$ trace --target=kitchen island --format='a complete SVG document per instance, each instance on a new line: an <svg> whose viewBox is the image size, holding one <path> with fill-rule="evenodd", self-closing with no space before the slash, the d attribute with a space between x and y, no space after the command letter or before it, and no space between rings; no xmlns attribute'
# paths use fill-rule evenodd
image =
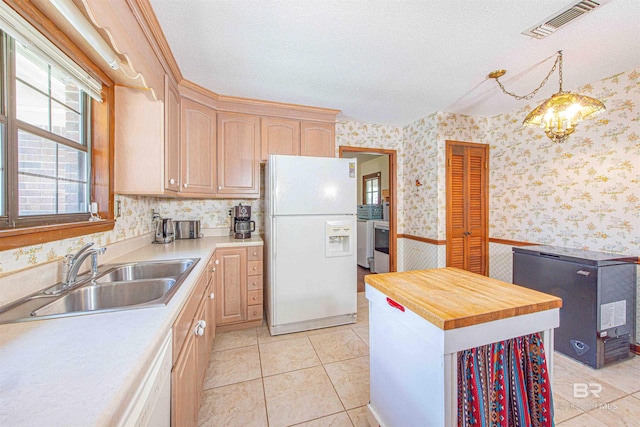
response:
<svg viewBox="0 0 640 427"><path fill-rule="evenodd" d="M370 325L370 386L369 421L371 425L387 426L404 425L452 426L458 424L458 372L459 356L464 357L465 352L490 344L541 333L546 351L541 357L546 379L546 392L550 396L553 347L553 329L559 325L559 309L563 302L556 297L455 268L438 269L391 273L365 276L366 296L369 301Z"/></svg>

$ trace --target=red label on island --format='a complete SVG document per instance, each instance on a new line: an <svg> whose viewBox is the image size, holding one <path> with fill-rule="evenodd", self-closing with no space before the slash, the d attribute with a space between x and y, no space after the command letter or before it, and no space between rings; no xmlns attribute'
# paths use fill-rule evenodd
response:
<svg viewBox="0 0 640 427"><path fill-rule="evenodd" d="M398 309L403 312L405 311L405 307L388 297L386 299L388 304L393 307Z"/></svg>

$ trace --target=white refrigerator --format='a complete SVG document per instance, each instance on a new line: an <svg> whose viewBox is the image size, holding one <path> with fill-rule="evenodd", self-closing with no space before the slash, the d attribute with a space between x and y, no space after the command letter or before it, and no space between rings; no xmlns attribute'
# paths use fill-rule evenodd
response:
<svg viewBox="0 0 640 427"><path fill-rule="evenodd" d="M266 165L265 224L265 237L267 249L265 297L267 321L271 335L281 334L351 323L355 323L357 307L356 246L356 206L357 176L355 159L271 155Z"/></svg>

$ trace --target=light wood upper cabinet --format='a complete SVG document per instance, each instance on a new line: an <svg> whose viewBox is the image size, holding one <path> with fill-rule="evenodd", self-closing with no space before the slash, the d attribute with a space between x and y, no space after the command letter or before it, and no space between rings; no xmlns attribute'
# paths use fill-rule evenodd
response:
<svg viewBox="0 0 640 427"><path fill-rule="evenodd" d="M296 120L285 119L266 117L261 118L261 161L266 162L270 154L293 155L300 155L300 121Z"/></svg>
<svg viewBox="0 0 640 427"><path fill-rule="evenodd" d="M218 194L235 195L259 195L259 153L260 141L258 117L253 115L223 112L218 114L218 156L217 169L218 185L217 190Z"/></svg>
<svg viewBox="0 0 640 427"><path fill-rule="evenodd" d="M162 100L153 100L149 91L119 86L115 86L115 90L114 163L114 191L119 194L138 194L161 195L165 194L165 106Z"/></svg>
<svg viewBox="0 0 640 427"><path fill-rule="evenodd" d="M164 178L165 189L176 192L180 190L180 135L181 131L180 122L181 124L180 97L177 89L171 82L168 76L165 76L165 173Z"/></svg>
<svg viewBox="0 0 640 427"><path fill-rule="evenodd" d="M305 121L267 117L262 117L261 122L261 162L267 162L269 154L294 155L328 157L335 157L335 123Z"/></svg>
<svg viewBox="0 0 640 427"><path fill-rule="evenodd" d="M301 142L300 155L305 156L330 157L335 157L335 123L304 122L304 120L301 124Z"/></svg>
<svg viewBox="0 0 640 427"><path fill-rule="evenodd" d="M216 193L216 112L212 109L188 99L181 99L181 154L182 176L181 193L212 194Z"/></svg>

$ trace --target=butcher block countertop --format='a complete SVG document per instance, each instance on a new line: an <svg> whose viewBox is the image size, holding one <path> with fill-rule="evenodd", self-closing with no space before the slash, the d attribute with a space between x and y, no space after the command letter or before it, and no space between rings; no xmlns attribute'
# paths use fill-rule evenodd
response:
<svg viewBox="0 0 640 427"><path fill-rule="evenodd" d="M443 330L447 330L465 327L487 322L562 307L562 300L557 297L488 277L451 267L444 268L369 275L365 276L365 282L387 296Z"/></svg>

